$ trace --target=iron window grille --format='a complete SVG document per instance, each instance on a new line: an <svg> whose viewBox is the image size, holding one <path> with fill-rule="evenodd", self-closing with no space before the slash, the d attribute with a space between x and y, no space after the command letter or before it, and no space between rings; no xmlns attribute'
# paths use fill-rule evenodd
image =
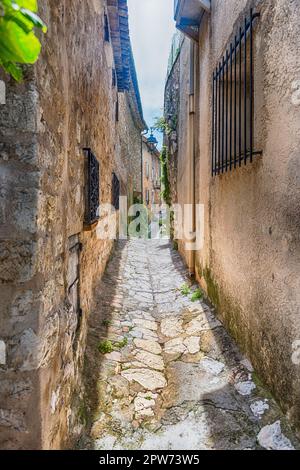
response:
<svg viewBox="0 0 300 470"><path fill-rule="evenodd" d="M115 108L115 121L118 122L119 122L119 100L117 96L117 98Z"/></svg>
<svg viewBox="0 0 300 470"><path fill-rule="evenodd" d="M99 213L100 195L99 184L100 180L99 173L99 163L96 157L92 152L90 148L85 148L84 150L87 154L87 180L86 201L85 222L87 225L91 225L95 223L99 220Z"/></svg>
<svg viewBox="0 0 300 470"><path fill-rule="evenodd" d="M112 87L115 88L116 86L116 71L113 67L112 72Z"/></svg>
<svg viewBox="0 0 300 470"><path fill-rule="evenodd" d="M113 173L112 180L112 204L116 210L119 210L119 206L120 190L120 183L115 173Z"/></svg>
<svg viewBox="0 0 300 470"><path fill-rule="evenodd" d="M252 163L254 156L261 155L262 151L255 151L254 146L254 93L253 66L254 62L253 31L255 19L260 17L260 13L254 13L252 8L250 14L250 19L245 18L244 26L239 28L239 32L235 37L213 74L212 119L212 176L219 175L245 165L249 162Z"/></svg>
<svg viewBox="0 0 300 470"><path fill-rule="evenodd" d="M147 188L146 193L146 204L149 205L150 199L150 192Z"/></svg>

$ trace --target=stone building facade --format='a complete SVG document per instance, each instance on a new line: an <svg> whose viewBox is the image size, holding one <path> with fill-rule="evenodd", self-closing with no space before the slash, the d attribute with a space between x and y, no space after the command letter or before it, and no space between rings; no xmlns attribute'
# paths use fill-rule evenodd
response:
<svg viewBox="0 0 300 470"><path fill-rule="evenodd" d="M143 136L142 140L143 158L143 201L147 208L152 209L153 205L161 205L161 173L160 154L158 150L152 150L148 142L147 138Z"/></svg>
<svg viewBox="0 0 300 470"><path fill-rule="evenodd" d="M177 33L173 38L170 57L166 84L165 87L164 112L165 121L167 125L168 131L164 136L164 144L168 150L168 177L170 188L170 194L173 203L177 203L178 198L177 191L178 163L178 128L180 108L180 90L181 52L182 45L184 41L184 34Z"/></svg>
<svg viewBox="0 0 300 470"><path fill-rule="evenodd" d="M217 310L220 318L251 360L256 370L296 426L300 427L300 368L298 359L300 332L299 304L300 260L299 224L300 188L299 158L300 140L300 109L299 90L300 56L298 36L300 32L298 1L275 0L177 1L175 14L177 26L185 36L177 62L170 72L166 88L165 114L169 120L171 88L176 91L178 85L179 115L177 125L177 192L173 189L172 200L181 204L200 204L204 209L204 244L195 251L186 251L185 239L179 242L179 250ZM213 77L222 69L227 50L230 78L230 45L234 46L245 26L246 17L246 47L247 61L245 61L245 41L242 36L242 74L239 79L239 47L237 47L237 89L247 96L241 106L242 124L252 122L253 148L246 152L237 168L232 161L216 162L216 149L221 141L217 130L219 117L226 141L226 133L222 127L222 93L226 103L226 86L231 89L229 78L217 81L218 90ZM249 55L251 50L250 13L252 7L254 16L252 34L252 63ZM199 222L195 210L191 221L193 231ZM245 86L245 79L252 69L253 79ZM229 105L227 123L233 122ZM243 130L241 137L242 146L246 138ZM252 87L254 101L249 101ZM251 128L246 124L249 139ZM252 149L256 154L250 161Z"/></svg>
<svg viewBox="0 0 300 470"><path fill-rule="evenodd" d="M132 54L128 26L127 2L123 0L56 1L40 0L39 13L48 25L48 32L42 40L42 51L38 64L25 70L25 79L20 85L1 74L1 80L5 87L5 104L0 105L0 275L1 302L0 307L0 449L61 449L80 433L82 423L82 402L81 375L89 314L93 306L93 293L100 279L113 247L113 240L101 240L97 235L97 223L87 223L88 190L94 176L89 173L88 158L92 151L99 164L99 180L93 180L93 195L99 194L99 203L111 203L119 193L131 194L134 189L140 190L141 171L140 166L141 156L138 136L145 127Z"/></svg>

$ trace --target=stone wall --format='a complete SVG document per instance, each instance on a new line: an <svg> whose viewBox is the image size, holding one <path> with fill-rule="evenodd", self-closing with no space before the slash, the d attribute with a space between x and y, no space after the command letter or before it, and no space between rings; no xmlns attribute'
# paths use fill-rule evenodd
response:
<svg viewBox="0 0 300 470"><path fill-rule="evenodd" d="M180 108L179 104L180 96L180 52L169 73L165 88L164 113L165 120L172 131L164 136L164 145L166 145L168 149L168 155L169 161L168 170L168 174L170 186L170 190L172 203L177 203L178 198L177 191L178 160L178 136L179 116ZM183 45L180 42L180 47Z"/></svg>
<svg viewBox="0 0 300 470"><path fill-rule="evenodd" d="M300 335L299 308L300 302L298 285L300 281L299 206L299 156L300 140L299 125L300 119L299 96L299 10L297 1L275 0L251 1L247 0L226 2L226 10L222 0L216 0L212 5L212 12L204 16L201 26L198 55L199 65L196 75L200 92L196 102L199 122L197 136L199 151L196 156L196 203L204 204L205 216L205 235L203 248L196 253L196 275L211 300L217 307L220 317L254 364L255 368L294 423L300 426L300 368L296 358ZM263 151L262 157L257 158L253 164L215 178L211 178L211 159L212 73L251 6L261 11L261 16L255 27L254 41L255 57L254 69L255 97L255 148ZM188 152L185 143L189 128L187 116L188 105L186 88L181 88L180 119L178 165L178 198L180 202L189 201ZM188 58L181 53L181 84L187 83L189 75ZM186 257L186 252L181 245L181 253Z"/></svg>
<svg viewBox="0 0 300 470"><path fill-rule="evenodd" d="M135 117L131 106L131 99L129 95L119 93L119 120L118 127L120 135L121 147L121 155L122 161L126 161L126 176L127 180L125 181L127 189L128 206L132 205L134 197L134 193L141 193L141 135L142 129L139 128L135 120Z"/></svg>
<svg viewBox="0 0 300 470"><path fill-rule="evenodd" d="M120 128L128 118L128 109L124 109L125 119L116 124L117 89L112 81L113 55L111 43L104 41L104 21L105 1L58 1L40 0L39 13L49 27L48 32L42 39L42 53L36 66L27 69L23 83L17 84L1 75L6 84L6 105L0 105L0 283L1 295L0 318L0 448L33 449L60 449L79 434L84 421L82 414L82 391L80 381L87 329L87 320L93 305L93 292L103 272L114 242L98 240L96 230L84 230L85 196L86 192L85 155L83 148L90 147L100 163L100 203L111 202L112 176L113 170L126 184L127 176L124 172L126 158L139 158L138 138L128 144L127 154L120 154ZM130 176L137 187L139 179L133 167ZM79 295L81 311L76 303Z"/></svg>

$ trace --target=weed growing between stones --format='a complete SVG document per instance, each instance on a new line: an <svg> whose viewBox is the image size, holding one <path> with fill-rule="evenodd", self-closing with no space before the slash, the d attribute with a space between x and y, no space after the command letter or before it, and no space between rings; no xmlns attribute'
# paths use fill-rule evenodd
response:
<svg viewBox="0 0 300 470"><path fill-rule="evenodd" d="M98 349L101 354L105 354L113 352L114 349L113 346L112 342L108 340L103 340L105 341L101 341L98 346Z"/></svg>
<svg viewBox="0 0 300 470"><path fill-rule="evenodd" d="M200 289L196 289L196 291L192 294L191 299L192 302L196 302L198 300L202 300L203 298L203 294L201 290Z"/></svg>
<svg viewBox="0 0 300 470"><path fill-rule="evenodd" d="M122 341L114 342L114 343L108 340L104 340L99 343L98 348L99 352L102 354L107 354L117 350L119 350L125 347L128 343L128 340L125 336Z"/></svg>
<svg viewBox="0 0 300 470"><path fill-rule="evenodd" d="M187 296L189 295L191 291L189 286L187 284L183 284L180 288L180 291L183 296Z"/></svg>
<svg viewBox="0 0 300 470"><path fill-rule="evenodd" d="M114 348L117 349L121 349L125 347L126 345L127 347L128 341L127 337L123 337L125 338L121 341L114 343Z"/></svg>

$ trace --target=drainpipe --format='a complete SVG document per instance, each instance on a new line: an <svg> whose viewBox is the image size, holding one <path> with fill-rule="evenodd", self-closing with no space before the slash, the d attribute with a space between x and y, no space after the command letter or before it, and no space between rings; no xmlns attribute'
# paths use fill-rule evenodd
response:
<svg viewBox="0 0 300 470"><path fill-rule="evenodd" d="M195 61L194 63L195 55L195 45L193 41L190 41L190 78L189 101L189 129L190 167L190 202L192 205L192 211L191 230L192 234L196 232L196 227L195 186L196 186L195 181ZM192 278L195 274L195 250L190 251L189 262L189 273Z"/></svg>

